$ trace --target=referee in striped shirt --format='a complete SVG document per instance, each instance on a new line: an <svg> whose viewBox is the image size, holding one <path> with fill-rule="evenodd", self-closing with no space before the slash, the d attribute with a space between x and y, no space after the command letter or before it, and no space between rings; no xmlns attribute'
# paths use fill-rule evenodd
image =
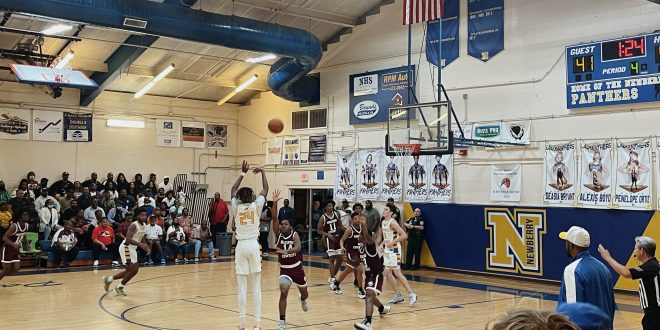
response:
<svg viewBox="0 0 660 330"><path fill-rule="evenodd" d="M622 265L612 258L608 250L600 244L598 248L602 258L618 273L626 278L641 279L639 283L640 304L644 311L644 316L642 320L643 329L654 330L660 329L660 292L659 281L660 265L658 261L655 257L656 243L652 238L644 236L635 237L634 257L642 264L637 267L629 269Z"/></svg>

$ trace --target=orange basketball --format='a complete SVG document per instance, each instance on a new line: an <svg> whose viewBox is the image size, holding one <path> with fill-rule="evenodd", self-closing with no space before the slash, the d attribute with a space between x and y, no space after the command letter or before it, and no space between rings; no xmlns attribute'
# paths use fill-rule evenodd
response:
<svg viewBox="0 0 660 330"><path fill-rule="evenodd" d="M268 123L268 128L271 132L276 134L282 132L284 128L284 125L282 120L278 118L272 118Z"/></svg>

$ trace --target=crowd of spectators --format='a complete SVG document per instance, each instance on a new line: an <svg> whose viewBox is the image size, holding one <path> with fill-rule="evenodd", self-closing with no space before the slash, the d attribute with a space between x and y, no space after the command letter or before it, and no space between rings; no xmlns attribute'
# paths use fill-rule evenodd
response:
<svg viewBox="0 0 660 330"><path fill-rule="evenodd" d="M142 173L135 174L130 183L124 174L107 173L105 179L99 180L97 173L93 173L84 181L70 181L70 174L65 171L52 185L47 177L37 181L35 173L31 170L15 189L8 190L4 182L0 180L0 237L5 233L14 217L24 211L29 214L30 231L39 233L39 241L51 241L51 250L55 255L55 265L68 267L82 249L93 251L94 266L98 266L101 254L106 251L111 257L113 266L119 264L118 246L124 239L135 208L143 206L147 209L149 220L147 239L152 251L151 255L145 257L148 264L165 263L167 257L172 262L187 262L186 253L194 252L194 261L199 261L199 253L203 245L210 249L210 260L215 260L213 250L213 238L217 232L225 232L229 213L226 205L218 192L210 206L209 222L193 226L191 214L186 206L188 199L181 186L174 187L173 183L167 175L159 182L155 173L151 173L147 182L143 182ZM180 259L175 259L179 252L183 253ZM162 247L172 248L166 252Z"/></svg>

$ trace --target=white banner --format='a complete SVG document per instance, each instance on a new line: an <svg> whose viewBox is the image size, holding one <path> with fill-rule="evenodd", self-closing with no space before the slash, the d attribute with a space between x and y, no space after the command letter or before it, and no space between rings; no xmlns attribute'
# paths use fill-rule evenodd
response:
<svg viewBox="0 0 660 330"><path fill-rule="evenodd" d="M31 120L29 110L19 109L0 109L0 139L29 140L29 127Z"/></svg>
<svg viewBox="0 0 660 330"><path fill-rule="evenodd" d="M201 122L192 122L182 121L182 147L201 148L205 148L205 123Z"/></svg>
<svg viewBox="0 0 660 330"><path fill-rule="evenodd" d="M267 144L266 157L265 164L278 165L282 163L282 145L283 139L280 137L273 137L267 139Z"/></svg>
<svg viewBox="0 0 660 330"><path fill-rule="evenodd" d="M37 110L33 110L32 129L32 140L46 141L61 142L63 135L63 115L61 112Z"/></svg>
<svg viewBox="0 0 660 330"><path fill-rule="evenodd" d="M334 199L338 201L345 199L349 201L355 201L356 199L355 175L356 171L355 166L355 156L356 152L353 152L348 155L337 154L337 160L336 181L334 193Z"/></svg>
<svg viewBox="0 0 660 330"><path fill-rule="evenodd" d="M616 168L617 172L615 190L614 207L618 207L626 209L635 209L642 210L651 208L651 171L650 173L651 163L650 150L651 146L650 139L628 142L617 140L617 157Z"/></svg>
<svg viewBox="0 0 660 330"><path fill-rule="evenodd" d="M612 161L613 150L612 145L612 141L605 141L591 144L582 144L580 167L579 171L581 179L579 198L579 203L586 207L594 206L599 207L612 207L612 184L613 180Z"/></svg>
<svg viewBox="0 0 660 330"><path fill-rule="evenodd" d="M402 198L402 190L405 173L402 176L403 168L402 164L403 157L399 156L385 156L381 157L380 169L382 169L380 183L381 199L385 200L392 197L396 201L400 201Z"/></svg>
<svg viewBox="0 0 660 330"><path fill-rule="evenodd" d="M283 144L283 154L282 165L297 165L301 164L301 143L299 135L294 137L285 137Z"/></svg>
<svg viewBox="0 0 660 330"><path fill-rule="evenodd" d="M544 203L557 204L574 205L576 200L575 185L577 177L576 172L575 152L576 146L576 142L570 142L565 144L557 145L546 144L545 160L544 169L545 174L544 185Z"/></svg>
<svg viewBox="0 0 660 330"><path fill-rule="evenodd" d="M522 166L518 164L516 165L503 165L499 166L491 165L491 170L490 201L520 202L521 185L522 177Z"/></svg>
<svg viewBox="0 0 660 330"><path fill-rule="evenodd" d="M157 119L156 124L157 146L168 147L180 147L181 143L181 122L177 120L169 120Z"/></svg>
<svg viewBox="0 0 660 330"><path fill-rule="evenodd" d="M359 150L359 173L358 177L359 195L360 200L378 200L380 196L380 183L382 179L381 173L382 171L382 167L380 167L382 157L385 152L381 149L376 150Z"/></svg>
<svg viewBox="0 0 660 330"><path fill-rule="evenodd" d="M453 155L445 155L427 156L430 162L429 167L431 170L429 177L430 184L429 189L429 200L432 202L451 202L453 195Z"/></svg>
<svg viewBox="0 0 660 330"><path fill-rule="evenodd" d="M429 175L433 173L429 173L429 164L430 156L407 156L406 169L407 183L405 191L405 201L427 201L429 194Z"/></svg>
<svg viewBox="0 0 660 330"><path fill-rule="evenodd" d="M523 144L530 144L531 121L514 121L512 122L503 122L477 123L473 124L473 139L500 142L505 142Z"/></svg>
<svg viewBox="0 0 660 330"><path fill-rule="evenodd" d="M226 124L206 123L206 142L207 148L213 148L228 149L228 127Z"/></svg>

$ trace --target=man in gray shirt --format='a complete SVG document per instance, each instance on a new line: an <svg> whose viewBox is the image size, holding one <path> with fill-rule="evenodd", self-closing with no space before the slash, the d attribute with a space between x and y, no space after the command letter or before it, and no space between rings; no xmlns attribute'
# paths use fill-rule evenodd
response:
<svg viewBox="0 0 660 330"><path fill-rule="evenodd" d="M365 203L365 208L362 213L362 214L366 216L366 223L367 227L372 237L376 233L380 225L381 216L379 212L374 208L372 203L369 199Z"/></svg>

